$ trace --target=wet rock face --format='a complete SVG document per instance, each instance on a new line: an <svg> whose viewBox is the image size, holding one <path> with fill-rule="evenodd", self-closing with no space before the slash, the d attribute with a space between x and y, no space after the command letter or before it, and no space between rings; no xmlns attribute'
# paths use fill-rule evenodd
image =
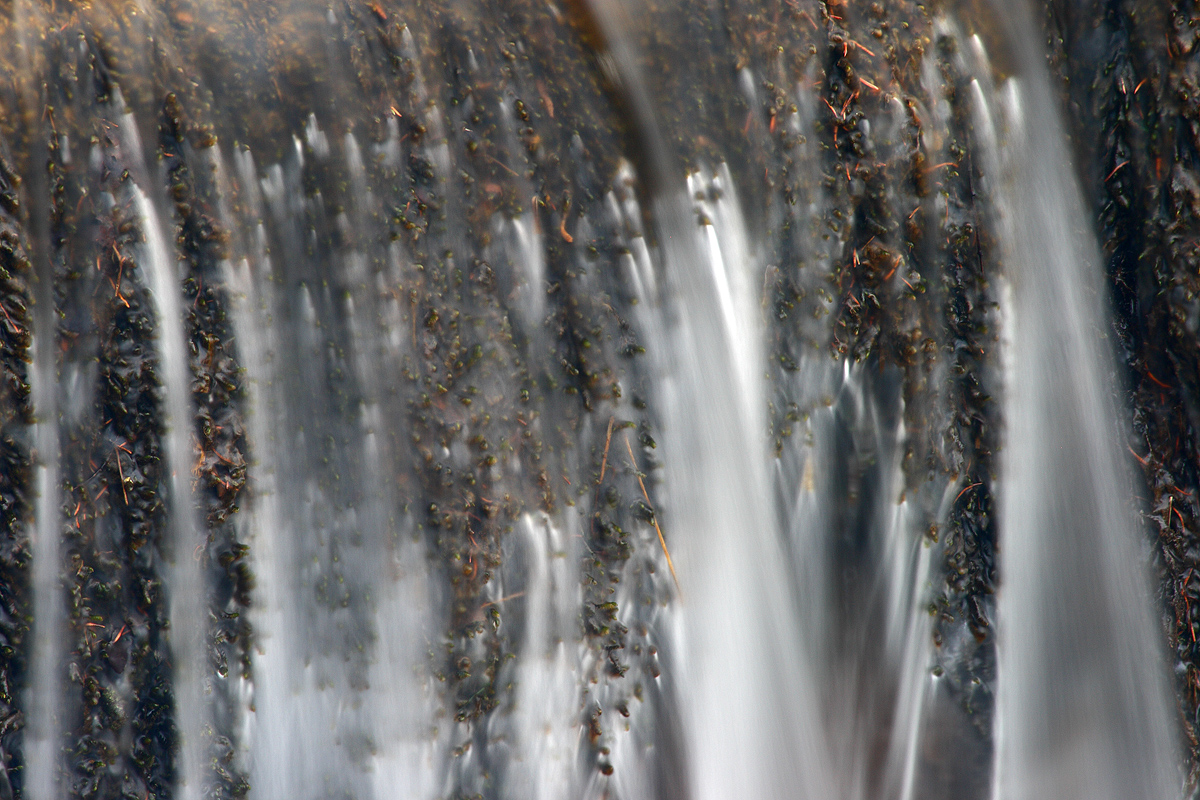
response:
<svg viewBox="0 0 1200 800"><path fill-rule="evenodd" d="M374 715L388 683L414 684L403 705L426 710L415 734L450 796L495 796L519 786L523 666L564 646L578 649L564 712L576 787L607 780L623 747L652 749L648 794L671 795L686 758L665 642L677 594L667 553L676 538L660 483L663 343L645 322L663 277L653 199L663 180L728 164L733 184L711 181L694 199L698 225L729 190L741 199L757 250L769 393L768 431L780 484L827 493L831 665L878 661L856 677L866 727L888 731L902 685L887 664L875 536L884 463L901 463L899 491L913 506L912 543L933 548L927 610L933 674L947 677L934 714L946 736L919 769L944 796L984 796L992 742L998 535L994 495L1003 421L997 405L996 227L984 137L970 103L978 80L999 82L1017 69L984 3L955 12L905 3L642 4L628 28L636 65L614 62L615 42L587 3L176 2L12 5L0 22L0 500L0 754L16 797L25 791L29 687L62 692L61 754L50 764L74 796L175 797L181 736L204 736L205 791L224 798L255 793L246 720L286 728L280 703L322 709L320 696L353 697L330 742L307 757L330 795L368 795L364 766L388 749ZM1200 674L1191 614L1200 600L1196 450L1200 313L1194 229L1200 222L1194 27L1183 3L1046 3L1046 26L1083 180L1104 246L1137 458L1159 561L1165 631L1177 655L1178 695L1195 772ZM35 538L61 536L58 591L63 608L48 680L32 677ZM188 613L205 628L205 726L179 731L170 633ZM163 360L185 358L190 379L189 491L169 491ZM151 224L170 246L184 319L160 319L149 276ZM56 507L35 514L38 424L57 427ZM803 455L825 410L833 409L838 446L818 475ZM198 563L203 591L173 607L171 577L181 558ZM187 506L201 523L197 541L173 541L169 519ZM41 363L51 387L49 412L32 407L29 373ZM420 602L388 587L417 572L426 580ZM410 662L383 669L392 639L409 643ZM184 352L165 352L162 325L182 325ZM839 375L854 371L866 405L854 405ZM870 791L887 792L885 768L867 767ZM797 512L782 495L775 512L787 529ZM654 113L648 118L630 86L635 73ZM992 55L982 75L972 33ZM539 624L538 603L558 608L553 623ZM824 383L812 380L813 364L833 365ZM139 191L157 214L139 213Z"/></svg>

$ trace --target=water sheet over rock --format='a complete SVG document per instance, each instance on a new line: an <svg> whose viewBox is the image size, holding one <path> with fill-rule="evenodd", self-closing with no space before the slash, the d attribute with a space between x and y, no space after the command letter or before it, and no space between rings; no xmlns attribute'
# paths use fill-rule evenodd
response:
<svg viewBox="0 0 1200 800"><path fill-rule="evenodd" d="M16 1L0 9L0 780L0 798L848 798L1181 797L1196 790L1197 664L1191 601L1200 590L1193 422L1197 338L1187 258L1200 198L1192 108L1176 99L1197 51L1179 12L1144 13L1143 4L820 2L358 2L195 0L71 3ZM1175 157L1162 137L1174 118Z"/></svg>

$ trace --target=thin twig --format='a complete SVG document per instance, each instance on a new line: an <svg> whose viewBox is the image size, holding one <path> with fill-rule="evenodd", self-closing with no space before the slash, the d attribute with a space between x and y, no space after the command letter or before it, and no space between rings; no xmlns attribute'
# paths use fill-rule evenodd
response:
<svg viewBox="0 0 1200 800"><path fill-rule="evenodd" d="M519 598L525 595L524 590L498 599L494 601L490 601L483 604L479 607L480 611L490 606L497 605L506 601Z"/></svg>
<svg viewBox="0 0 1200 800"><path fill-rule="evenodd" d="M128 506L129 502L123 475L123 471L120 458L120 448L115 449L115 453L123 495L126 506Z"/></svg>
<svg viewBox="0 0 1200 800"><path fill-rule="evenodd" d="M665 540L649 497L641 475L637 468L637 463L627 433L624 437L634 470L646 502L652 512L652 520L656 531L670 571L678 593L682 594L680 586L671 556L666 545Z"/></svg>
<svg viewBox="0 0 1200 800"><path fill-rule="evenodd" d="M959 492L955 500L956 503L965 493L971 489L975 488L982 485L982 482L978 482L967 486Z"/></svg>
<svg viewBox="0 0 1200 800"><path fill-rule="evenodd" d="M602 462L602 466L599 478L597 484L603 483L605 474L608 455L615 418L611 416L608 424L606 436L606 440Z"/></svg>

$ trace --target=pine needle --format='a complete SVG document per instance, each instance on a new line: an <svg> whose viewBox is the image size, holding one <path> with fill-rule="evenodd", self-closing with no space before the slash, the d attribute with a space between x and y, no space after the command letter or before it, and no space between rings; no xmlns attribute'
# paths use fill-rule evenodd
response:
<svg viewBox="0 0 1200 800"><path fill-rule="evenodd" d="M608 424L604 451L601 470L597 485L603 482L606 470L606 467L615 417L610 417Z"/></svg>
<svg viewBox="0 0 1200 800"><path fill-rule="evenodd" d="M494 605L498 605L507 601L519 598L525 595L525 591L521 591L502 597L496 600L483 603L479 608L480 611Z"/></svg>
<svg viewBox="0 0 1200 800"><path fill-rule="evenodd" d="M654 510L640 472L637 467L637 463L627 433L624 437L634 470L646 502L653 514L652 519L656 531L670 571L678 593L682 595L681 589L673 563L662 532L657 519L657 514Z"/></svg>

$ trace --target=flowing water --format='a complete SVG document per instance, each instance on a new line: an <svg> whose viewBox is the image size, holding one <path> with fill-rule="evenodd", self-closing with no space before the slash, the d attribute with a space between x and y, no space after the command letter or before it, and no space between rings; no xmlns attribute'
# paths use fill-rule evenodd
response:
<svg viewBox="0 0 1200 800"><path fill-rule="evenodd" d="M21 797L488 798L1182 798L1183 749L1132 470L1102 263L1032 13L978 3L935 9L798 0L781 7L603 0L580 4L267 3L198 2L16 6L4 23L12 72L3 96L4 183L21 202L3 206L5 315L21 310L30 340L4 367L16 386L27 368L27 410L4 418L28 485L14 595L33 620L24 644L4 651L5 701L25 722L0 728L5 792Z"/></svg>

